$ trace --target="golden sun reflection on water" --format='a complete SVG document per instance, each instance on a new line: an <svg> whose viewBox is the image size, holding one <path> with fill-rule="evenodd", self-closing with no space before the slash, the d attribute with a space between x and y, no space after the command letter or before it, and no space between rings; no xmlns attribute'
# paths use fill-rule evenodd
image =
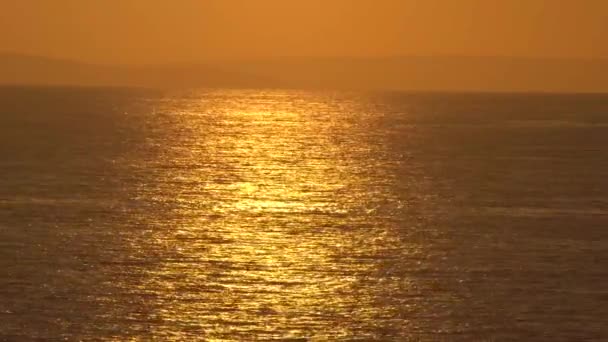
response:
<svg viewBox="0 0 608 342"><path fill-rule="evenodd" d="M347 93L232 90L166 94L128 89L24 88L3 90L6 115L0 115L0 148L2 152L0 190L0 340L168 341L292 339L296 340L467 341L506 340L598 340L606 334L606 290L601 286L606 267L597 256L606 254L606 213L601 185L606 181L602 147L608 145L606 99L592 95Z"/></svg>
<svg viewBox="0 0 608 342"><path fill-rule="evenodd" d="M349 120L348 114L361 109L334 106L331 100L302 94L269 92L241 94L237 97L220 92L168 103L155 120L165 120L171 148L163 149L155 162L163 171L147 187L142 196L155 196L158 201L179 203L166 215L172 224L154 234L155 243L174 255L150 271L141 287L144 291L153 292L159 320L165 323L156 327L156 335L176 339L200 337L201 330L207 339L227 339L307 337L325 338L366 335L375 318L384 314L383 309L377 305L372 284L365 285L365 281L379 272L378 265L397 242L389 224L379 224L374 216L380 205L401 205L386 190L391 176L378 179L373 157L378 147L366 144L365 130ZM181 331L173 337L169 331ZM190 328L192 335L183 335Z"/></svg>

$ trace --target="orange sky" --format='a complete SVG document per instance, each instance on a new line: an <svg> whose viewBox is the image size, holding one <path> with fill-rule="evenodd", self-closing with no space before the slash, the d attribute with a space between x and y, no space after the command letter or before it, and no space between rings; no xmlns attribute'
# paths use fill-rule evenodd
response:
<svg viewBox="0 0 608 342"><path fill-rule="evenodd" d="M278 56L378 56L401 55L490 55L556 57L608 58L608 0L2 0L0 15L0 50L107 63L167 63L179 61L201 61L220 58L243 59Z"/></svg>

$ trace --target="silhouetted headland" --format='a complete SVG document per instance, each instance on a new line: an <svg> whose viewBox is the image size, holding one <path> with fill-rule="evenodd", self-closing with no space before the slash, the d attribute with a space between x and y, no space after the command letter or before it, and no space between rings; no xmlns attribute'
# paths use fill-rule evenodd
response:
<svg viewBox="0 0 608 342"><path fill-rule="evenodd" d="M608 92L608 60L598 59L552 59L497 57L456 57L452 56L373 58L280 58L252 61L214 61L201 64L118 66L90 64L67 60L42 57L11 54L0 54L0 84L41 85L126 86L165 88L227 87L246 88L299 88L408 90L419 91L475 91L508 92Z"/></svg>

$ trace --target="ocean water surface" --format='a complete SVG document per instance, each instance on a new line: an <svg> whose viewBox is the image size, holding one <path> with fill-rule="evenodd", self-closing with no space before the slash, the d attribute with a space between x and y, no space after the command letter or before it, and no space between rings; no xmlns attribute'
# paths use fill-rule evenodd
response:
<svg viewBox="0 0 608 342"><path fill-rule="evenodd" d="M0 87L0 340L252 340L256 339L442 341L604 341L608 339L608 95L442 94L335 92L283 90L209 90L166 92L113 89Z"/></svg>

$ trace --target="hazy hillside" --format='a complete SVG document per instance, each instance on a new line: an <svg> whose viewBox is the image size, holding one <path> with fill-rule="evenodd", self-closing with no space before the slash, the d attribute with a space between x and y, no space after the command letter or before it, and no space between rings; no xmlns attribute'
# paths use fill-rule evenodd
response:
<svg viewBox="0 0 608 342"><path fill-rule="evenodd" d="M88 64L64 60L39 57L8 54L0 54L0 84L51 85L115 86L134 86L168 88L211 87L252 87L271 82L262 78L251 77L244 73L235 74L212 67L199 65L193 66L109 66Z"/></svg>
<svg viewBox="0 0 608 342"><path fill-rule="evenodd" d="M139 86L168 88L201 87L284 87L374 89L468 91L536 91L559 92L608 92L608 60L575 60L487 57L408 57L373 59L333 58L288 58L250 62L221 62L187 66L103 66L46 58L5 54L0 56L0 84L45 84Z"/></svg>
<svg viewBox="0 0 608 342"><path fill-rule="evenodd" d="M358 59L335 58L331 59L295 59L230 64L223 66L228 69L263 75L282 80L294 86L353 88L369 88L415 90L484 91L537 91L560 92L608 92L608 60L573 60L484 57L402 57L404 58Z"/></svg>

